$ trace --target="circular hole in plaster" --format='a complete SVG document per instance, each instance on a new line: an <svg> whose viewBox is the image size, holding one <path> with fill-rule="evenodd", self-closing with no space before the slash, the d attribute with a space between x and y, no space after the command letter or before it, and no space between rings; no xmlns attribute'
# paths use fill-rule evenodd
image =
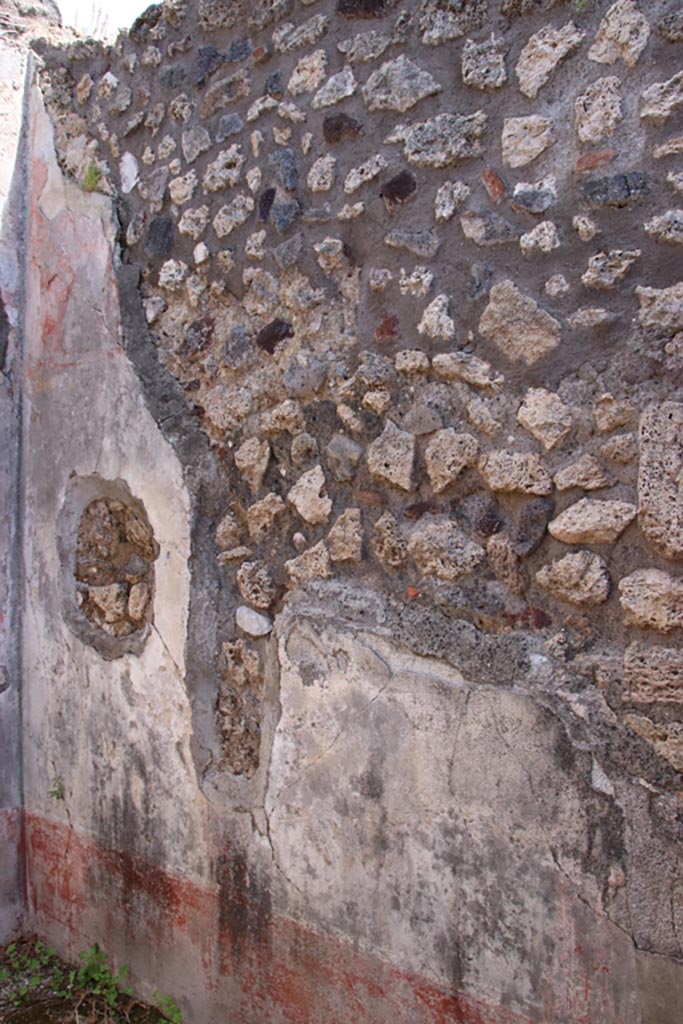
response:
<svg viewBox="0 0 683 1024"><path fill-rule="evenodd" d="M121 480L109 481L93 476L71 478L58 526L58 544L61 561L65 619L71 630L84 642L92 646L105 658L112 659L127 653L140 653L150 629L153 611L154 565L159 549L143 505Z"/></svg>

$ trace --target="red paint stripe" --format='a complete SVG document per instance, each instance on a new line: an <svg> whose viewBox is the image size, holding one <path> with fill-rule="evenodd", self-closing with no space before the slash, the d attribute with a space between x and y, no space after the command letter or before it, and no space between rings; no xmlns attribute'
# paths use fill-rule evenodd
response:
<svg viewBox="0 0 683 1024"><path fill-rule="evenodd" d="M360 952L342 941L317 934L295 921L279 916L261 916L246 891L230 894L229 906L236 919L247 920L244 930L222 927L221 893L219 885L205 885L167 872L128 853L110 850L60 824L30 814L27 818L30 905L37 931L70 956L97 940L119 960L129 962L135 975L190 1002L193 1019L219 1024L229 1020L245 1024L378 1024L381 1020L397 1024L532 1024L531 1018L460 993L450 992L430 979L395 968L375 956Z"/></svg>

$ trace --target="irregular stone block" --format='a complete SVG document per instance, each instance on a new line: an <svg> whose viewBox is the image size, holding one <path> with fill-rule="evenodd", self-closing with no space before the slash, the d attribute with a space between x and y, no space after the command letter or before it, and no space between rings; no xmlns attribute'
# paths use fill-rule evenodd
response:
<svg viewBox="0 0 683 1024"><path fill-rule="evenodd" d="M293 95L297 95L317 89L325 78L327 66L327 55L324 49L319 49L301 58L293 70L288 83L288 90Z"/></svg>
<svg viewBox="0 0 683 1024"><path fill-rule="evenodd" d="M439 250L441 243L439 236L431 229L414 230L396 229L387 234L384 239L385 245L407 251L423 259L430 259L436 256Z"/></svg>
<svg viewBox="0 0 683 1024"><path fill-rule="evenodd" d="M541 568L536 574L536 580L540 586L559 599L584 607L592 607L602 604L607 600L610 590L610 578L605 561L597 555L587 551L582 551L567 555Z"/></svg>
<svg viewBox="0 0 683 1024"><path fill-rule="evenodd" d="M542 443L547 451L562 443L570 433L573 425L573 420L570 409L565 405L557 394L542 388L529 388L517 413L517 420L529 433Z"/></svg>
<svg viewBox="0 0 683 1024"><path fill-rule="evenodd" d="M479 43L467 38L462 52L461 63L462 77L465 85L483 90L490 91L501 88L507 82L507 73L505 65L506 46L504 40L492 33L490 38Z"/></svg>
<svg viewBox="0 0 683 1024"><path fill-rule="evenodd" d="M620 87L620 80L611 76L602 78L590 84L584 93L577 97L574 105L576 130L580 141L590 145L595 145L603 139L612 136L623 116Z"/></svg>
<svg viewBox="0 0 683 1024"><path fill-rule="evenodd" d="M530 213L539 214L546 212L549 208L557 203L557 188L555 176L551 175L535 183L519 182L514 187L512 201L513 208L524 210Z"/></svg>
<svg viewBox="0 0 683 1024"><path fill-rule="evenodd" d="M362 559L362 540L363 542L361 511L357 508L348 508L340 515L329 532L327 542L331 562L348 562L357 563Z"/></svg>
<svg viewBox="0 0 683 1024"><path fill-rule="evenodd" d="M475 437L466 433L457 433L452 427L435 432L426 446L424 456L428 475L434 492L439 493L452 484L465 469L476 464L479 452L479 446Z"/></svg>
<svg viewBox="0 0 683 1024"><path fill-rule="evenodd" d="M538 115L529 115L522 117L508 118L504 120L501 140L502 156L504 163L513 168L525 166L530 163L555 142L552 123L549 119Z"/></svg>
<svg viewBox="0 0 683 1024"><path fill-rule="evenodd" d="M683 329L683 281L670 287L661 289L637 286L635 291L640 303L639 320L642 327L649 328L658 328L673 332Z"/></svg>
<svg viewBox="0 0 683 1024"><path fill-rule="evenodd" d="M483 247L489 247L508 244L517 240L518 233L516 228L508 221L493 211L488 210L480 212L468 211L459 218L464 237Z"/></svg>
<svg viewBox="0 0 683 1024"><path fill-rule="evenodd" d="M257 438L249 438L234 453L235 467L248 483L252 495L257 494L261 487L270 459L270 446L267 440L261 440Z"/></svg>
<svg viewBox="0 0 683 1024"><path fill-rule="evenodd" d="M376 522L373 529L372 548L377 558L386 566L393 569L402 567L406 563L408 555L408 549L406 541L395 518L388 510Z"/></svg>
<svg viewBox="0 0 683 1024"><path fill-rule="evenodd" d="M535 99L539 91L562 61L579 46L585 34L578 30L573 22L569 22L559 29L551 25L546 25L530 38L521 53L515 69L521 92L531 99Z"/></svg>
<svg viewBox="0 0 683 1024"><path fill-rule="evenodd" d="M526 256L538 252L547 254L560 247L560 241L555 224L551 221L543 221L530 231L522 235L519 240L522 253Z"/></svg>
<svg viewBox="0 0 683 1024"><path fill-rule="evenodd" d="M363 185L377 177L386 166L386 159L381 155L375 155L367 160L362 164L354 168L347 174L344 184L344 189L347 194L351 194Z"/></svg>
<svg viewBox="0 0 683 1024"><path fill-rule="evenodd" d="M446 182L440 186L436 193L434 206L436 222L446 222L451 220L454 215L462 206L470 194L470 188L462 181Z"/></svg>
<svg viewBox="0 0 683 1024"><path fill-rule="evenodd" d="M446 381L460 380L476 388L495 393L500 390L505 378L494 371L489 363L469 353L460 352L438 353L433 359L432 364L433 371L436 377Z"/></svg>
<svg viewBox="0 0 683 1024"><path fill-rule="evenodd" d="M237 608L235 615L236 625L246 634L254 638L259 638L268 635L272 630L272 620L267 616L261 614L246 606L242 605Z"/></svg>
<svg viewBox="0 0 683 1024"><path fill-rule="evenodd" d="M446 517L427 515L412 529L408 542L408 552L418 568L426 576L432 576L447 582L452 582L471 573L484 558L484 551L480 545L470 539L456 524Z"/></svg>
<svg viewBox="0 0 683 1024"><path fill-rule="evenodd" d="M372 30L338 42L337 47L349 63L367 62L375 59L383 54L393 41L390 36Z"/></svg>
<svg viewBox="0 0 683 1024"><path fill-rule="evenodd" d="M646 410L641 419L640 430L640 460L638 482L639 506L639 525L644 534L660 553L671 559L683 559L683 402L665 402Z"/></svg>
<svg viewBox="0 0 683 1024"><path fill-rule="evenodd" d="M370 111L391 110L403 113L425 98L440 93L442 86L428 73L403 54L394 60L383 64L369 78L361 90L366 106Z"/></svg>
<svg viewBox="0 0 683 1024"><path fill-rule="evenodd" d="M644 226L646 233L660 241L677 244L683 244L683 210L679 209L671 209L661 215L657 216L646 222Z"/></svg>
<svg viewBox="0 0 683 1024"><path fill-rule="evenodd" d="M581 277L581 281L586 287L599 290L611 290L622 280L633 264L641 255L641 250L626 251L618 250L612 250L608 252L601 252L590 258L587 269Z"/></svg>
<svg viewBox="0 0 683 1024"><path fill-rule="evenodd" d="M591 544L614 543L636 516L637 509L632 503L615 500L600 500L583 498L566 509L549 524L548 530L554 538L568 544L585 543Z"/></svg>
<svg viewBox="0 0 683 1024"><path fill-rule="evenodd" d="M425 334L432 338L444 340L451 340L455 335L455 324L450 315L448 296L443 294L436 297L425 310L418 326L418 334Z"/></svg>
<svg viewBox="0 0 683 1024"><path fill-rule="evenodd" d="M656 124L662 124L677 110L683 106L683 71L681 71L665 82L655 83L645 90L642 96L643 104L640 114L641 119L651 121Z"/></svg>
<svg viewBox="0 0 683 1024"><path fill-rule="evenodd" d="M329 18L321 14L317 14L298 26L291 23L284 24L275 29L273 33L273 46L278 54L288 53L305 46L315 44L327 30Z"/></svg>
<svg viewBox="0 0 683 1024"><path fill-rule="evenodd" d="M313 525L327 523L332 507L332 502L323 492L325 488L325 478L322 466L318 465L311 470L303 474L287 495L287 501L294 506L297 512L303 520Z"/></svg>
<svg viewBox="0 0 683 1024"><path fill-rule="evenodd" d="M503 449L484 456L480 463L480 469L490 489L497 492L516 492L543 496L552 493L553 486L551 477L540 456L534 453L517 452Z"/></svg>
<svg viewBox="0 0 683 1024"><path fill-rule="evenodd" d="M320 109L332 105L353 94L357 88L357 84L351 68L347 66L340 72L330 77L314 96L311 102L312 109Z"/></svg>
<svg viewBox="0 0 683 1024"><path fill-rule="evenodd" d="M480 28L485 23L488 12L487 0L423 0L420 10L418 25L422 44L435 46L460 37L467 32Z"/></svg>
<svg viewBox="0 0 683 1024"><path fill-rule="evenodd" d="M683 702L683 660L680 649L674 649L657 646L650 646L635 641L626 649L624 657L624 688L630 700L639 703L664 702L677 704Z"/></svg>
<svg viewBox="0 0 683 1024"><path fill-rule="evenodd" d="M642 14L634 0L618 0L608 11L600 25L593 44L588 53L588 58L598 63L611 65L622 58L628 67L634 67L647 43L650 33L650 28L647 18Z"/></svg>
<svg viewBox="0 0 683 1024"><path fill-rule="evenodd" d="M656 569L641 569L622 579L619 584L620 599L624 613L625 624L644 628L651 628L666 633L683 626L683 581L663 571Z"/></svg>
<svg viewBox="0 0 683 1024"><path fill-rule="evenodd" d="M325 542L321 540L315 545L294 559L286 561L284 566L289 586L305 583L315 579L324 579L332 577L334 574L328 549Z"/></svg>
<svg viewBox="0 0 683 1024"><path fill-rule="evenodd" d="M370 473L374 477L409 492L413 490L413 471L415 451L414 436L410 433L399 429L392 420L388 420L383 432L367 449L367 462Z"/></svg>
<svg viewBox="0 0 683 1024"><path fill-rule="evenodd" d="M560 491L576 488L587 490L593 490L608 486L611 482L598 461L593 456L586 454L576 461L564 467L555 474L554 481L556 488Z"/></svg>
<svg viewBox="0 0 683 1024"><path fill-rule="evenodd" d="M522 294L509 279L496 285L491 289L489 303L479 323L479 331L485 338L490 338L509 359L531 365L556 348L561 340L560 324L529 297Z"/></svg>
<svg viewBox="0 0 683 1024"><path fill-rule="evenodd" d="M405 158L415 166L440 168L453 165L466 159L482 155L483 148L480 140L486 131L487 117L481 110L469 115L443 113L425 122L398 126L385 141L389 143L403 143Z"/></svg>
<svg viewBox="0 0 683 1024"><path fill-rule="evenodd" d="M219 239L224 238L247 221L254 209L255 203L251 196L241 193L228 204L220 208L212 222L214 231Z"/></svg>
<svg viewBox="0 0 683 1024"><path fill-rule="evenodd" d="M356 138L360 132L362 127L358 121L348 115L343 113L328 115L324 118L323 125L323 136L326 142L331 145L344 141Z"/></svg>
<svg viewBox="0 0 683 1024"><path fill-rule="evenodd" d="M257 560L252 562L244 562L238 571L236 577L238 589L245 602L261 610L268 610L275 600L277 592L275 584L269 571L265 565Z"/></svg>

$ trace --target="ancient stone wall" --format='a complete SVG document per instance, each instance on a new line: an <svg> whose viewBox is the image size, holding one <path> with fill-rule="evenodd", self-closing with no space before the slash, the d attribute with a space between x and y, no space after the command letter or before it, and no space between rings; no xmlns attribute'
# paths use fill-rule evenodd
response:
<svg viewBox="0 0 683 1024"><path fill-rule="evenodd" d="M53 940L66 913L70 944L102 934L105 904L135 904L125 923L105 914L108 940L143 978L160 965L145 949L154 894L171 924L158 955L193 1020L215 1020L225 1010L244 1020L668 1023L683 992L681 630L683 626L683 282L682 278L683 18L674 4L509 0L254 0L168 0L152 7L113 45L42 46L29 126L33 145L27 313L27 581L42 573L43 592L27 587L30 745L28 760L29 861L33 917ZM48 878L65 835L73 835L73 916ZM64 743L97 754L92 776L64 762ZM46 801L50 770L66 781L65 809ZM74 680L45 697L46 679L69 662ZM68 728L52 726L82 687L88 692ZM95 502L86 554L78 524ZM103 737L99 693L117 720Z"/></svg>

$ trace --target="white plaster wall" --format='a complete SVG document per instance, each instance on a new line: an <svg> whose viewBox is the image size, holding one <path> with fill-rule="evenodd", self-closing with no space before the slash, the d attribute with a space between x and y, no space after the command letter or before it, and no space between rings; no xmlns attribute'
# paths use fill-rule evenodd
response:
<svg viewBox="0 0 683 1024"><path fill-rule="evenodd" d="M127 849L185 875L202 876L206 858L202 858L205 801L199 793L190 752L191 718L183 677L189 594L189 500L178 461L147 410L139 382L121 346L116 284L112 264L114 228L110 201L100 195L86 194L63 180L54 156L51 127L35 89L30 100L35 207L32 213L32 239L27 301L25 430L26 583L24 637L26 806L29 813L64 821L110 848ZM161 552L157 561L153 628L141 656L128 655L107 662L70 632L62 619L56 525L71 475L122 479L145 507ZM64 779L65 801L56 801L47 794L56 775Z"/></svg>

